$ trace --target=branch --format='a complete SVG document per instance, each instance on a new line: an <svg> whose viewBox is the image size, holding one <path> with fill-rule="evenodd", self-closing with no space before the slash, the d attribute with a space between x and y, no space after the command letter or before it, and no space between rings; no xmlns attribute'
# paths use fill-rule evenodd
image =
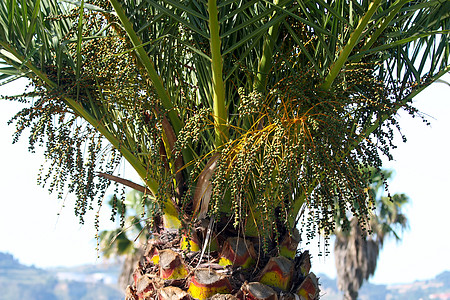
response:
<svg viewBox="0 0 450 300"><path fill-rule="evenodd" d="M128 35L140 60L147 71L150 78L164 107L168 112L168 116L175 131L178 134L182 126L182 123L175 111L173 104L167 91L164 87L162 80L155 69L152 61L142 46L142 42L134 30L133 26L127 17L124 10L120 4L117 0L109 0L112 5L124 28Z"/></svg>
<svg viewBox="0 0 450 300"><path fill-rule="evenodd" d="M221 53L221 41L219 33L220 25L218 19L218 12L216 0L208 0L209 25L210 31L211 62L211 66L213 81L213 104L214 114L215 136L215 141L216 147L220 147L227 138L228 140L228 130L226 126L228 119L227 111L225 105L225 88L223 80L223 59Z"/></svg>
<svg viewBox="0 0 450 300"><path fill-rule="evenodd" d="M102 177L107 179L121 184L136 190L143 193L152 193L151 190L150 190L144 186L138 184L126 179L116 176L113 175L100 172L97 172L97 176Z"/></svg>
<svg viewBox="0 0 450 300"><path fill-rule="evenodd" d="M361 18L357 27L351 35L347 43L340 53L337 59L333 64L322 86L323 90L330 90L331 86L343 67L347 60L351 52L360 40L363 34L363 32L382 0L374 0L369 6L367 13Z"/></svg>
<svg viewBox="0 0 450 300"><path fill-rule="evenodd" d="M267 35L264 42L262 54L260 60L258 67L258 71L256 80L254 88L257 92L264 92L266 87L269 72L272 67L273 50L275 42L278 36L279 27L281 22L278 22L273 26L269 28ZM275 6L279 4L279 0L275 0L274 3ZM272 17L272 19L275 15L275 12Z"/></svg>

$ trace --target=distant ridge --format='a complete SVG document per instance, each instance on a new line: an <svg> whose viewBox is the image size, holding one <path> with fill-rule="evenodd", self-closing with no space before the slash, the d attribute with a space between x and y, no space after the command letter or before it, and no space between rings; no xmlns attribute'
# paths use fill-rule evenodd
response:
<svg viewBox="0 0 450 300"><path fill-rule="evenodd" d="M116 285L102 283L107 276L101 276L104 266L96 267L94 264L84 268L87 272L83 274L83 268L79 267L76 272L78 281L71 278L64 279L58 272L58 270L45 270L20 264L11 254L0 252L0 300L15 300L19 299L36 300L119 300L123 300L124 296ZM69 268L64 268L65 274L72 274ZM117 268L113 271L117 273ZM95 274L98 276L91 276Z"/></svg>
<svg viewBox="0 0 450 300"><path fill-rule="evenodd" d="M432 279L417 281L411 283L387 285L378 285L365 282L359 292L358 300L420 300L418 299L427 300L437 299L440 300L450 300L450 271L444 271ZM336 279L332 279L323 274L319 274L321 287L321 300L342 300L342 294L338 289Z"/></svg>
<svg viewBox="0 0 450 300"><path fill-rule="evenodd" d="M0 252L0 268L10 268L15 267L19 268L21 266L19 262L10 254L8 253L4 253Z"/></svg>
<svg viewBox="0 0 450 300"><path fill-rule="evenodd" d="M86 265L74 267L62 267L45 270L23 265L10 254L0 252L0 300L15 300L19 299L36 300L123 300L124 296L114 283L120 272L121 264L106 264ZM365 282L360 290L358 300L450 300L450 271L444 271L432 279L419 281L411 283L388 285L378 285ZM323 274L319 274L321 287L321 300L342 300L342 295L337 288L336 280L330 278Z"/></svg>

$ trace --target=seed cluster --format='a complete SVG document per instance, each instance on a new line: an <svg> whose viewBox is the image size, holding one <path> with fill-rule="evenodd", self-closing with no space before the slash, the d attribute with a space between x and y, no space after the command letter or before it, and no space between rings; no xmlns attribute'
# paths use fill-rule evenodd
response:
<svg viewBox="0 0 450 300"><path fill-rule="evenodd" d="M124 3L124 9L134 11L130 18L157 73L170 100L170 105L165 102L142 62L136 55L133 44L128 40L115 15L108 12L109 2L100 0L91 2L103 8L106 12L84 11L81 46L77 42L79 16L75 13L47 18L46 22L68 21L69 27L60 45L45 55L48 63L40 69L58 87L52 88L38 79L33 80L34 92L19 99L30 102L30 107L19 112L12 120L16 125L15 142L26 129L30 129L29 141L31 152L38 146L45 147L46 164L38 181L63 198L66 191L76 195L75 212L82 223L86 212L101 206L110 181L95 174L99 172L118 175L124 156L139 170L145 185L157 186L157 191L142 198L142 218L159 218L168 199L178 206L181 220L195 220L192 202L199 176L212 155L220 156L211 181L212 192L207 215L215 217L221 229L240 231L260 237L266 250L300 222L309 239L320 229L327 235L333 232L337 216L352 213L364 228L373 205L367 194L368 166L380 169L382 154L391 159L394 132L400 129L394 117L383 119L399 108L399 103L412 89L404 83L395 83L385 86L376 64L361 62L346 65L330 91L321 90L323 76L318 67L308 61L305 51L314 52L311 40L319 38L307 27L292 19L288 19L292 27L280 29L283 44L276 46L271 73L264 81L264 89L256 88L259 53L252 48L258 43L240 47L226 54L225 59L235 63L231 66L224 64L225 105L228 111L229 138L217 147L214 130L210 61L203 56L210 54L209 41L190 32L188 27L180 23L169 28L164 26L167 17L151 6L141 10ZM124 190L116 186L112 206L112 219L119 213L124 224ZM297 220L301 205L308 206L309 214ZM304 48L287 33L294 29ZM412 115L419 115L413 107L405 106ZM75 108L76 104L82 106L84 115ZM323 58L323 64L330 63L328 58Z"/></svg>

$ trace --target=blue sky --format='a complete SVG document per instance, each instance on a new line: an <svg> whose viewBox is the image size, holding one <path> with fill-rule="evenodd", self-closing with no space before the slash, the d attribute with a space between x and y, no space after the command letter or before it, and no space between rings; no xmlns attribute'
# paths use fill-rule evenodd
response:
<svg viewBox="0 0 450 300"><path fill-rule="evenodd" d="M398 149L394 150L394 161L386 163L386 167L395 170L395 175L390 184L391 193L401 192L410 196L411 202L406 211L410 221L410 230L404 233L402 242L387 241L381 253L375 275L370 281L376 283L399 283L430 278L445 270L450 270L450 260L447 255L450 251L450 195L448 191L450 184L449 134L450 130L450 86L442 83L436 83L427 89L414 100L419 109L430 116L431 126L426 126L418 119L412 119L405 114L400 114L398 118L408 140L406 144L397 139ZM38 169L43 161L42 153L38 151L34 154L28 153L26 137L16 145L11 144L14 128L6 125L7 120L20 108L19 104L2 101L0 112L0 136L2 143L0 150L0 185L2 192L0 215L0 251L11 253L23 263L40 267L67 266L98 262L93 221L95 212L90 213L84 226L79 225L73 214L73 198L69 195L64 202L58 201L54 195L49 195L46 190L36 185ZM305 249L310 249L313 255L313 272L319 273L323 272L330 276L335 277L333 254L319 258L317 241L312 241L309 246L301 245ZM15 84L0 88L0 94L13 94L19 92L23 85ZM112 226L106 212L100 226L107 228ZM450 74L442 78L450 83ZM135 176L129 170L128 176ZM331 251L334 244L331 240Z"/></svg>

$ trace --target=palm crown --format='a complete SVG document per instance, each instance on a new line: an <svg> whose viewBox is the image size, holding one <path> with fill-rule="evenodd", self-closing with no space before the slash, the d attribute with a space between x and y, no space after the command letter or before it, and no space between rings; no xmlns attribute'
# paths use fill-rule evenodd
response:
<svg viewBox="0 0 450 300"><path fill-rule="evenodd" d="M301 208L306 205L312 212L308 224L317 224L328 233L333 232L335 211L350 210L364 223L371 208L366 196L365 184L370 175L361 171L361 165L381 167L380 152L390 157L391 139L396 126L395 113L402 108L413 114L418 113L410 104L414 96L449 70L450 3L446 1L376 0L302 1L128 0L57 2L49 0L5 0L0 5L0 50L2 83L25 76L32 80L36 100L14 117L19 136L25 128L31 128L30 145L45 144L49 168L42 176L43 183L50 179L50 189L67 190L78 195L75 211L80 217L103 196L110 179L127 183L121 178L111 176L123 157L137 172L145 184L142 188L152 208L147 211L148 216L162 215L166 227L187 227L197 219L214 216L220 225L231 224L246 235L263 237L266 246L296 227Z"/></svg>

